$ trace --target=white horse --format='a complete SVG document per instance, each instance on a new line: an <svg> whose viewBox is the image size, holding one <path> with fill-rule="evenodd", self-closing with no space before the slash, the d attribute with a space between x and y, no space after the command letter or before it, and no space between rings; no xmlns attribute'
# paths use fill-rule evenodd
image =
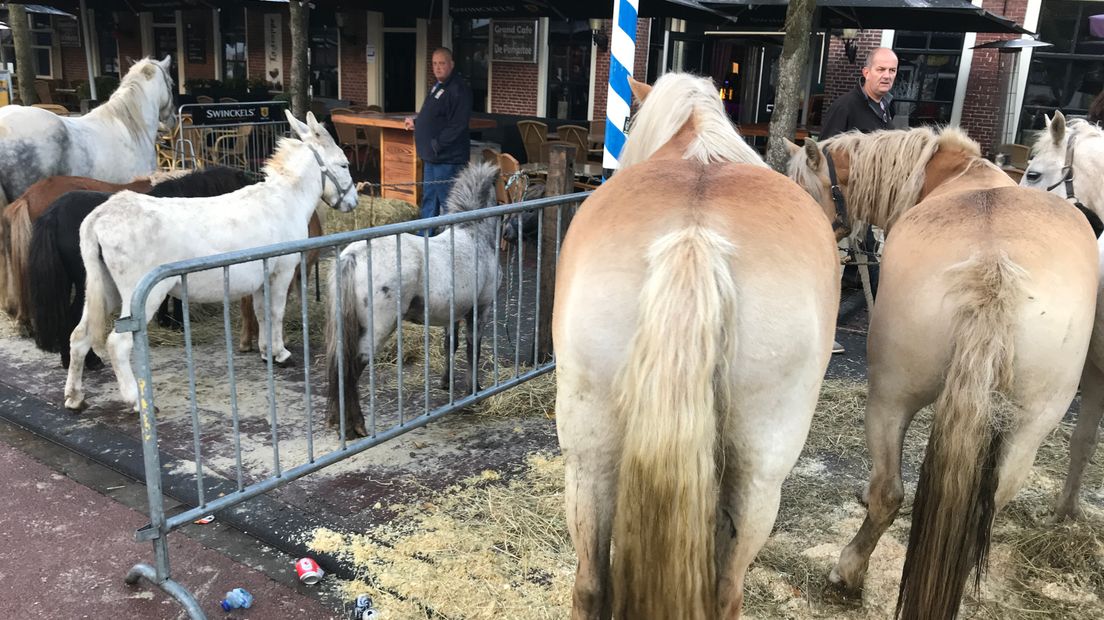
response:
<svg viewBox="0 0 1104 620"><path fill-rule="evenodd" d="M448 231L428 239L428 255L423 237L410 234L377 238L371 241L372 279L368 273L368 247L366 242L351 243L340 255L330 281L331 311L327 328L328 423L336 428L339 423L339 375L344 378L346 432L361 436L366 434L357 386L357 382L370 357L396 329L400 319L424 324L427 310L430 325L445 326L456 338L445 337L446 359L450 340L458 347L460 320L467 323L467 351L470 373L465 384L468 393L478 386L478 355L482 334L478 329L492 308L501 277L497 263L497 218L484 218L455 225L453 233ZM495 186L499 172L496 166L482 163L463 169L454 183L445 208L446 213L465 212L496 205ZM444 368L441 380L441 388L448 388L451 368ZM338 342L335 323L342 320L343 342ZM342 364L338 365L338 345L342 351ZM336 307L340 285L341 308ZM401 251L401 273L396 256Z"/></svg>
<svg viewBox="0 0 1104 620"><path fill-rule="evenodd" d="M173 113L173 82L169 74L170 56L160 60L142 59L132 66L107 102L81 117L62 117L41 108L13 105L0 108L0 209L13 201L37 181L58 175L88 177L111 183L125 183L141 176L147 176L157 169L155 143L159 123L171 124Z"/></svg>
<svg viewBox="0 0 1104 620"><path fill-rule="evenodd" d="M1079 118L1067 122L1061 112L1056 112L1054 119L1047 121L1047 131L1040 133L1034 147L1034 156L1021 181L1022 186L1043 189L1080 203L1098 217L1104 212L1104 185L1101 181L1101 172L1104 168L1104 130ZM1065 485L1056 505L1056 519L1076 518L1080 514L1079 497L1083 473L1095 450L1100 422L1104 411L1104 279L1097 300L1095 323L1086 362L1081 379L1082 399L1077 424L1070 441L1071 462ZM1104 274L1104 239L1098 239L1102 274Z"/></svg>
<svg viewBox="0 0 1104 620"><path fill-rule="evenodd" d="M41 108L10 105L0 109L0 236L0 290L0 303L9 308L19 296L9 262L11 226L5 209L35 183L53 176L86 177L109 183L128 183L139 177L148 176L157 169L155 142L159 123L171 124L173 113L173 82L169 75L170 57L160 61L144 59L133 65L107 102L82 117L62 117ZM30 231L25 219L22 230L29 239Z"/></svg>
<svg viewBox="0 0 1104 620"><path fill-rule="evenodd" d="M71 337L71 362L65 390L65 407L78 411L85 406L81 382L85 356L91 346L103 357L105 345L116 374L122 399L137 410L138 390L129 360L133 342L131 333L112 333L105 339L109 314L121 307L121 317L129 317L131 297L141 277L160 264L282 242L307 239L309 222L320 197L332 207L347 212L357 205L357 197L344 153L310 112L304 125L287 112L288 121L299 138L282 138L273 156L266 162L264 182L213 198L157 198L126 191L116 194L84 219L80 229L81 256L87 272L85 305L81 319ZM300 262L297 253L268 259L271 302L273 360L284 364L292 355L283 345L283 318L289 284ZM266 333L268 319L263 310L263 270L261 261L230 266L229 273L230 298L252 295L260 333ZM191 302L220 302L225 294L221 268L188 275L188 297ZM145 319L148 323L165 297L171 293L181 297L179 276L158 282L146 300ZM261 338L261 357L267 356L267 340Z"/></svg>

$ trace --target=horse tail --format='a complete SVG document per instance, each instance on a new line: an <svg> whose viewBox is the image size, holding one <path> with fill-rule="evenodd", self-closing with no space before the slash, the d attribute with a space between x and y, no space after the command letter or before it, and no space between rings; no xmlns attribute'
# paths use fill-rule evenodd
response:
<svg viewBox="0 0 1104 620"><path fill-rule="evenodd" d="M102 355L106 350L106 339L109 327L108 318L110 312L122 305L120 294L103 260L101 246L95 225L98 221L97 213L92 213L82 221L79 233L81 258L86 271L84 312L87 319L87 328L91 337L93 350Z"/></svg>
<svg viewBox="0 0 1104 620"><path fill-rule="evenodd" d="M996 414L995 393L1008 393L1013 381L1014 329L1026 271L1002 253L977 254L949 269L952 295L957 309L952 321L952 353L943 389L936 402L933 424L915 496L909 542L895 615L910 620L924 618L955 619L970 571L975 570L974 585L977 589L986 567L1004 437L1002 425Z"/></svg>
<svg viewBox="0 0 1104 620"><path fill-rule="evenodd" d="M714 547L718 475L716 462L718 413L728 410L727 376L735 347L736 286L730 265L736 247L714 232L695 226L659 238L649 249L647 276L640 294L638 320L626 360L613 385L623 438L614 526L613 574L615 618L682 618L700 620L717 616L717 603Z"/></svg>
<svg viewBox="0 0 1104 620"><path fill-rule="evenodd" d="M57 212L51 208L35 222L30 242L28 268L26 279L35 282L35 286L30 288L31 317L35 328L34 333L35 344L42 350L57 353L67 350L73 325L70 315L72 288L83 284L71 280L65 267L57 241Z"/></svg>
<svg viewBox="0 0 1104 620"><path fill-rule="evenodd" d="M359 376L359 342L361 334L361 327L357 313L356 276L356 254L342 252L335 262L329 284L330 312L326 326L326 353L328 413L332 422L338 420L341 391L338 386L343 383L346 412L356 408L354 404L359 397L356 382ZM342 342L338 343L337 330L340 321L342 332ZM341 307L337 305L338 287L340 287ZM341 361L338 365L339 349Z"/></svg>
<svg viewBox="0 0 1104 620"><path fill-rule="evenodd" d="M9 304L9 297L8 293L9 281L11 277L10 270L11 240L11 227L10 220L13 210L9 204L3 199L3 205L0 209L0 308L11 314L14 309ZM3 198L3 191L0 187L0 199Z"/></svg>
<svg viewBox="0 0 1104 620"><path fill-rule="evenodd" d="M27 276L30 246L32 234L32 223L30 217L30 204L26 201L18 201L10 222L10 239L9 276L11 280L9 287L9 293L16 299L9 299L9 304L15 307L16 317L20 322L30 323L30 284L31 280Z"/></svg>

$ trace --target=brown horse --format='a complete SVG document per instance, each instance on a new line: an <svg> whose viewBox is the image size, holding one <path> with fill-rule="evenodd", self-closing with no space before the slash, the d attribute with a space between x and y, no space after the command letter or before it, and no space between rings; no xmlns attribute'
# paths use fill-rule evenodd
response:
<svg viewBox="0 0 1104 620"><path fill-rule="evenodd" d="M552 327L557 359L557 427L566 466L566 515L579 562L573 590L572 618L735 618L741 613L744 574L769 534L779 508L781 483L796 461L807 434L830 353L839 298L838 254L827 214L794 183L768 169L730 124L710 79L668 72L651 89L633 82L638 98L644 98L622 154L622 169L584 202L567 231L558 268Z"/></svg>
<svg viewBox="0 0 1104 620"><path fill-rule="evenodd" d="M140 178L125 184L109 183L85 177L53 176L35 183L0 213L0 299L3 309L17 321L22 329L29 332L31 325L31 316L26 277L28 256L33 224L57 198L70 191L84 190L102 192L113 192L127 190L145 193L154 185L150 178Z"/></svg>
<svg viewBox="0 0 1104 620"><path fill-rule="evenodd" d="M954 619L970 572L976 570L976 586L985 568L993 518L1023 484L1042 439L1059 423L1075 394L1093 326L1098 274L1096 241L1085 217L1061 198L1018 186L995 166L980 157L978 145L956 129L917 129L866 134L850 133L827 140L821 150L813 141L792 149L789 174L826 206L833 204L827 152L830 156L852 220L869 222L887 230L879 293L871 317L868 342L869 378L866 429L873 470L865 495L868 513L858 533L843 552L829 579L848 590L861 588L871 552L896 515L903 500L901 458L903 437L916 412L934 401L934 419L913 506L911 531L896 614L907 619Z"/></svg>

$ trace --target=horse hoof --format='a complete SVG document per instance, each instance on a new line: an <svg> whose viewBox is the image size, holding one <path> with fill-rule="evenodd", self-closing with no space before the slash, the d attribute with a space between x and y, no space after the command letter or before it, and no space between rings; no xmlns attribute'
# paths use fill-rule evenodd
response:
<svg viewBox="0 0 1104 620"><path fill-rule="evenodd" d="M76 412L82 411L87 408L87 404L83 398L66 398L64 405L66 409Z"/></svg>
<svg viewBox="0 0 1104 620"><path fill-rule="evenodd" d="M290 368L295 367L295 360L289 353L288 357L283 360L273 360L274 365L280 368Z"/></svg>
<svg viewBox="0 0 1104 620"><path fill-rule="evenodd" d="M1056 509L1055 513L1050 520L1051 524L1060 524L1066 521L1078 521L1081 515L1080 505L1074 505L1072 506L1063 506Z"/></svg>
<svg viewBox="0 0 1104 620"><path fill-rule="evenodd" d="M863 586L861 580L857 586L848 583L838 572L838 566L834 566L831 570L828 576L828 581L831 589L839 596L850 599L857 598L861 599Z"/></svg>

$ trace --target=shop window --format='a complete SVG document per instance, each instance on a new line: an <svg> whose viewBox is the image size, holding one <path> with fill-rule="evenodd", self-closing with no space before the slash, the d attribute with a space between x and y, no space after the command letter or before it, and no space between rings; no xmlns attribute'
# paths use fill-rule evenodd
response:
<svg viewBox="0 0 1104 620"><path fill-rule="evenodd" d="M453 38L455 69L469 84L473 97L473 111L486 112L489 67L488 56L490 19L453 19Z"/></svg>
<svg viewBox="0 0 1104 620"><path fill-rule="evenodd" d="M561 21L557 20L549 22L548 49L549 53L548 68L548 95L546 113L548 117L584 121L588 118L590 70L591 34L589 23L585 20Z"/></svg>
<svg viewBox="0 0 1104 620"><path fill-rule="evenodd" d="M223 80L246 80L247 59L245 8L226 8L219 12L220 27L223 49Z"/></svg>
<svg viewBox="0 0 1104 620"><path fill-rule="evenodd" d="M1079 2L1064 0L1046 0L1042 5L1038 28L1040 40L1052 43L1053 47L1041 48L1033 52L1024 98L1021 126L1023 130L1042 130L1045 126L1044 115L1052 115L1057 109L1068 115L1084 115L1095 97L1104 89L1104 6L1096 2Z"/></svg>
<svg viewBox="0 0 1104 620"><path fill-rule="evenodd" d="M338 33L334 12L325 13L318 11L311 14L309 22L309 63L311 96L316 97L336 98L338 94Z"/></svg>
<svg viewBox="0 0 1104 620"><path fill-rule="evenodd" d="M98 11L94 14L94 25L96 32L96 42L99 61L99 75L116 77L120 76L117 34L117 24L113 13L109 11Z"/></svg>
<svg viewBox="0 0 1104 620"><path fill-rule="evenodd" d="M894 50L899 60L898 72L892 92L897 116L907 120L908 127L948 124L951 118L964 38L962 33L898 31L895 36Z"/></svg>
<svg viewBox="0 0 1104 620"><path fill-rule="evenodd" d="M36 77L40 78L49 79L53 77L53 45L54 39L53 28L50 15L35 13L28 13L28 21L31 29L32 53ZM15 58L14 43L10 30L6 29L0 31L0 43L3 47L2 55L4 63L10 63L14 67ZM0 16L5 22L9 19L6 10Z"/></svg>

